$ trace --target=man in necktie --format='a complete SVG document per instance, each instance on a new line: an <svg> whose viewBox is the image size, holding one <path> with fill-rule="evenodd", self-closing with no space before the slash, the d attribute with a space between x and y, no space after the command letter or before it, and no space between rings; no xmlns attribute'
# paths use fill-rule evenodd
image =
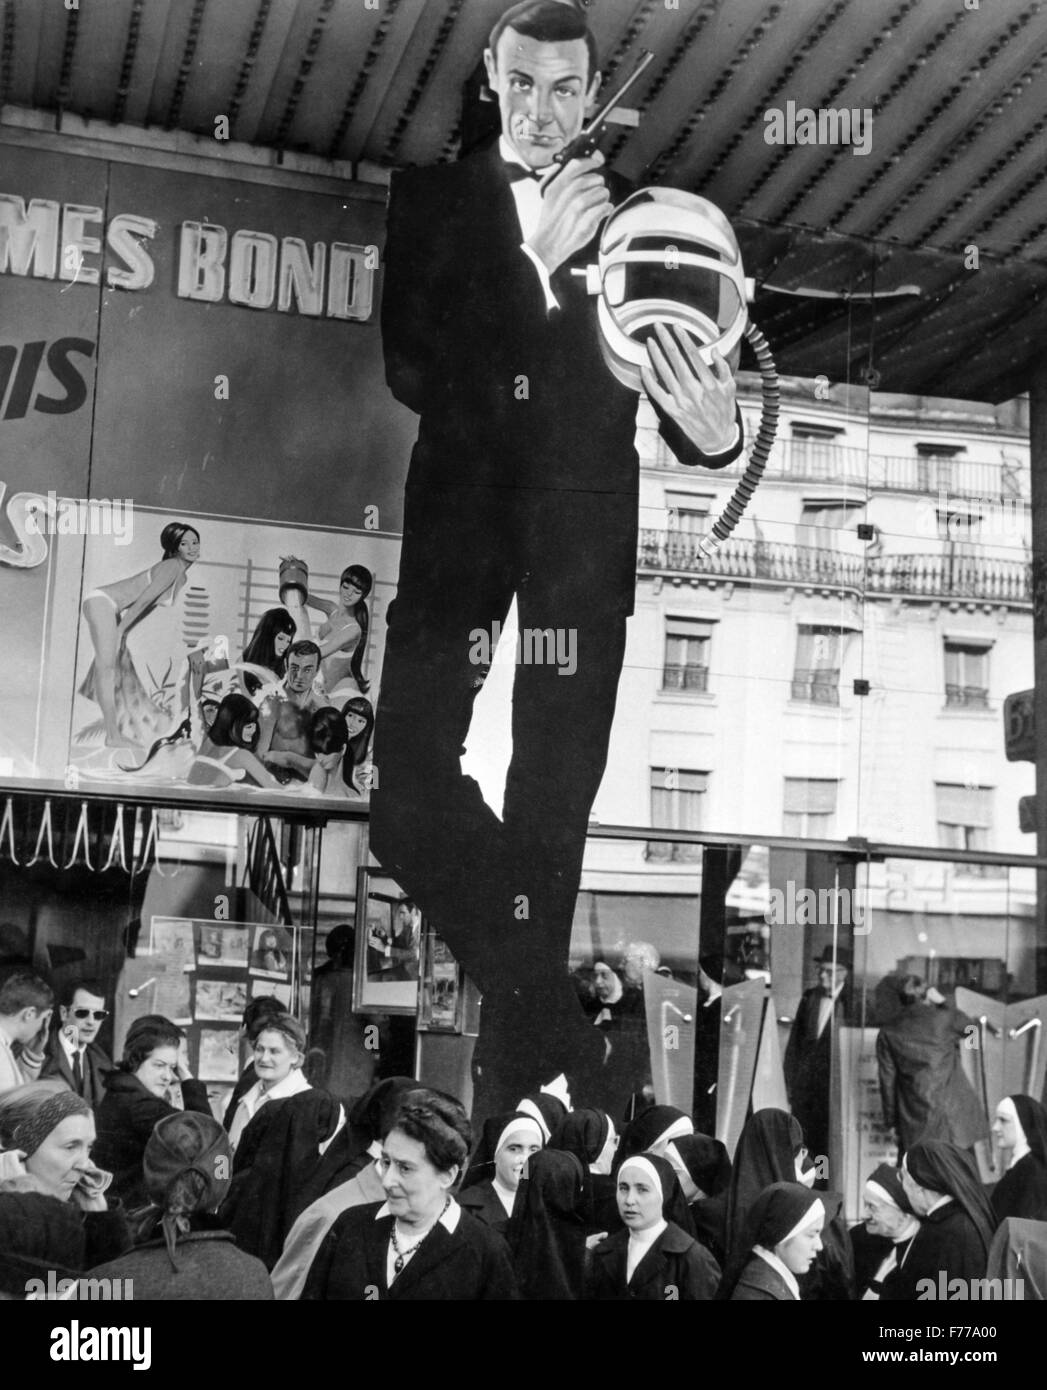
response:
<svg viewBox="0 0 1047 1390"><path fill-rule="evenodd" d="M852 967L852 952L844 947L829 945L815 962L818 967L818 985L804 992L793 1023L784 1059L785 1079L792 1111L803 1128L806 1146L816 1162L820 1159L828 1160L833 1021L842 1008L841 999Z"/></svg>
<svg viewBox="0 0 1047 1390"><path fill-rule="evenodd" d="M596 48L582 12L553 0L526 0L501 17L483 59L501 119L501 139L456 163L393 173L384 260L382 327L387 380L396 398L421 416L407 481L398 592L391 606L375 737L376 789L372 797L371 849L453 951L483 993L475 1114L491 1114L562 1070L579 1077L604 1063L606 1039L586 1022L566 967L588 818L604 770L635 580L639 467L634 444L638 398L609 374L600 351L595 304L580 273L593 258L599 225L630 187L605 168L602 155L572 160L552 178L555 156L578 134L601 83ZM723 467L738 455L742 438L730 369L701 363L694 346L658 329L644 380L668 447L683 464ZM477 693L485 679L493 633L500 632L514 598L523 631L545 636L517 666L513 690L512 753L502 807L490 807L459 765ZM550 659L560 637L578 653L572 674Z"/></svg>
<svg viewBox="0 0 1047 1390"><path fill-rule="evenodd" d="M93 1107L99 1104L104 1094L102 1076L113 1068L113 1062L97 1040L109 1013L104 985L94 979L69 982L60 993L59 1019L48 1040L46 1059L41 1073L42 1077L59 1077Z"/></svg>

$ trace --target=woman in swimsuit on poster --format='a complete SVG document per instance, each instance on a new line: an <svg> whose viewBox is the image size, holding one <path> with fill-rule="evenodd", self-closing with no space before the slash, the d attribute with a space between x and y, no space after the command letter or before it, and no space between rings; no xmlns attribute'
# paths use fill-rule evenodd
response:
<svg viewBox="0 0 1047 1390"><path fill-rule="evenodd" d="M200 555L200 533L188 523L171 522L161 532L162 557L157 564L131 577L95 588L83 599L82 612L89 628L95 656L79 692L102 707L106 746L140 748L154 739L170 718L151 701L137 674L126 646L128 632L159 605L172 605L186 583L186 572Z"/></svg>
<svg viewBox="0 0 1047 1390"><path fill-rule="evenodd" d="M369 614L366 600L373 586L373 575L365 566L351 564L340 575L338 603L312 595L306 596L300 585L281 586L280 597L295 618L299 638L311 638L311 628L305 608L312 607L324 613L326 617L315 638L320 647L324 688L329 696L345 683L351 683L363 695L371 687L363 672L369 633Z"/></svg>
<svg viewBox="0 0 1047 1390"><path fill-rule="evenodd" d="M223 698L186 778L189 785L210 787L224 790L237 783L280 789L280 785L254 753L259 734L258 712L250 699L240 694L229 694Z"/></svg>

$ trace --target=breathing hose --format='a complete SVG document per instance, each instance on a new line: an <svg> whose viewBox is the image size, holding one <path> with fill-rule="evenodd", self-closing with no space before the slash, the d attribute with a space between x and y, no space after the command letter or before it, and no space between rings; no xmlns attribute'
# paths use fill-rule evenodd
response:
<svg viewBox="0 0 1047 1390"><path fill-rule="evenodd" d="M699 539L698 552L706 556L713 556L735 528L763 475L776 436L780 399L779 378L769 346L762 332L750 321L746 324L744 335L756 354L762 385L762 409L759 429L742 477L719 517L713 524L709 534Z"/></svg>

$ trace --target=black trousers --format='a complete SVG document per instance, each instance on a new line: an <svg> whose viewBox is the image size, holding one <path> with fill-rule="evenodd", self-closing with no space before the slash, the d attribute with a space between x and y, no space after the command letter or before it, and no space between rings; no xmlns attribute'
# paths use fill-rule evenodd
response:
<svg viewBox="0 0 1047 1390"><path fill-rule="evenodd" d="M513 1105L526 1090L578 1064L581 1052L602 1056L602 1039L584 1018L566 968L589 815L604 770L631 605L637 499L620 495L540 489L408 484L398 594L391 605L373 752L378 784L372 796L371 848L381 864L411 895L483 993L483 1022L476 1056L487 1076L478 1085L477 1108ZM521 631L540 629L560 633L560 654L574 651L576 670L547 660L516 665L512 709L513 747L501 820L485 803L477 782L461 773L460 762L475 700L487 671L478 661L477 633L504 621L515 593Z"/></svg>

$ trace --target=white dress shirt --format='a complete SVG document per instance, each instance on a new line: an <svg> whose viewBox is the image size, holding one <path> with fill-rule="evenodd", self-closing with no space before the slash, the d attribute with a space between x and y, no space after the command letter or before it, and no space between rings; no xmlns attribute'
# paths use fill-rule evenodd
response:
<svg viewBox="0 0 1047 1390"><path fill-rule="evenodd" d="M521 249L533 263L538 274L548 310L559 308L559 303L551 288L549 271L539 257L526 243L537 229L542 213L542 192L537 179L528 178L514 181L511 186L523 238ZM516 152L503 134L499 142L499 151L504 161L527 169L531 168Z"/></svg>

